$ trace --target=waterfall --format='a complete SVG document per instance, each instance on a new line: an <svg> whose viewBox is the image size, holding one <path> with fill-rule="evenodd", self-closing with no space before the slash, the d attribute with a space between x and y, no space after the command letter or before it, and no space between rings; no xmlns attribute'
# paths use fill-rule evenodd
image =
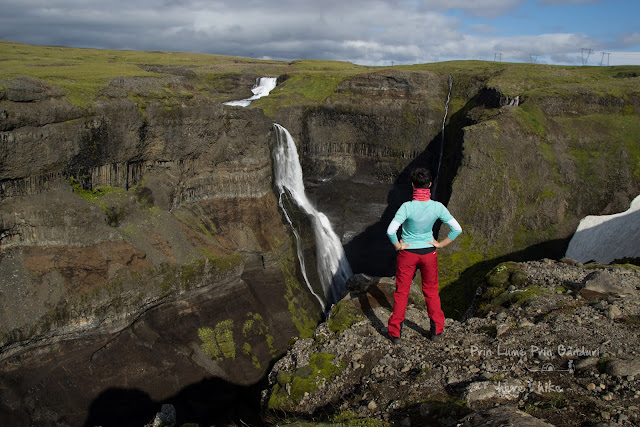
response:
<svg viewBox="0 0 640 427"><path fill-rule="evenodd" d="M256 79L256 83L251 90L254 95L249 98L241 100L225 102L224 105L245 107L249 106L252 101L268 95L276 86L277 78L269 77L261 77L263 78Z"/></svg>
<svg viewBox="0 0 640 427"><path fill-rule="evenodd" d="M286 192L298 207L308 216L311 221L315 236L316 245L317 270L322 285L324 300L330 305L337 302L341 298L345 283L352 274L350 266L347 260L340 240L333 230L327 217L312 205L305 194L302 171L295 143L288 131L278 124L274 124L277 138L277 143L273 152L275 176L275 183L279 191L279 204L292 228L297 241L297 252L304 279L312 294L319 300L324 311L326 306L322 299L313 290L306 275L300 235L296 230L289 214L286 210L283 201Z"/></svg>
<svg viewBox="0 0 640 427"><path fill-rule="evenodd" d="M445 104L445 108L443 120L442 124L441 137L439 156L434 182L431 191L432 196L435 200L437 186L439 179L443 153L444 148L445 128L447 118L450 99L452 87L453 79L452 75L449 75L449 88L447 98Z"/></svg>

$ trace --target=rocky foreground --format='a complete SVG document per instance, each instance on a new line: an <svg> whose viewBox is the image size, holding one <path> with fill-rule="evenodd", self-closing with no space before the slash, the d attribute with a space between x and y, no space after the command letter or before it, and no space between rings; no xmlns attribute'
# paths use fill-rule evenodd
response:
<svg viewBox="0 0 640 427"><path fill-rule="evenodd" d="M640 321L640 269L633 265L583 265L569 260L543 261L499 264L490 272L476 299L475 314L460 321L447 319L443 338L435 343L429 339L429 320L417 287L413 290L404 325L401 344L395 345L386 337L386 324L393 302L394 280L354 276L348 285L349 293L333 310L329 319L318 327L313 338L297 340L285 357L278 361L269 375L270 388L263 393L263 402L278 419L301 418L338 424L376 425L380 424L462 426L497 425L544 426L640 425L640 341L637 334Z"/></svg>

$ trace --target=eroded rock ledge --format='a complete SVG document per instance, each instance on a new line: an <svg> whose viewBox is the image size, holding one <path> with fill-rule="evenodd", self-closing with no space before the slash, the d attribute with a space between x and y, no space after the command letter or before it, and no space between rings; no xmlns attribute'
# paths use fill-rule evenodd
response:
<svg viewBox="0 0 640 427"><path fill-rule="evenodd" d="M458 321L447 318L444 338L436 343L428 340L429 321L417 289L412 290L401 345L393 345L386 337L386 324L392 305L393 279L355 276L350 284L351 292L333 310L330 319L318 327L313 338L298 340L269 374L270 388L263 393L263 404L271 409L330 422L366 419L374 425L389 422L410 425L474 426L508 422L512 425L543 426L547 425L580 426L587 422L616 422L622 425L637 425L640 393L640 344L637 338L637 325L640 320L640 272L636 266L605 266L543 260L534 262L500 264L489 273L474 316Z"/></svg>

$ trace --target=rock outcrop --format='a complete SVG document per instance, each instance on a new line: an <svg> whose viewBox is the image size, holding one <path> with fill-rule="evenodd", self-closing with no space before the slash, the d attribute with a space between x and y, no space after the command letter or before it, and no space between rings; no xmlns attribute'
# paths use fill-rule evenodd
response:
<svg viewBox="0 0 640 427"><path fill-rule="evenodd" d="M266 407L294 414L303 414L329 423L351 420L374 423L386 421L403 425L481 425L580 426L587 423L616 421L621 425L638 424L639 375L640 348L637 338L637 323L640 318L640 270L635 266L572 265L568 263L544 260L533 262L500 264L489 273L483 293L478 298L478 311L461 322L447 318L443 340L429 341L429 321L417 286L412 292L400 344L393 344L386 336L386 326L393 300L393 280L353 276L350 294L335 307L328 320L317 328L313 338L298 340L275 366L269 375L270 388L264 392L263 402ZM582 281L595 271L608 274L632 292L625 295L584 294ZM605 314L610 307L616 307L622 315L612 320Z"/></svg>

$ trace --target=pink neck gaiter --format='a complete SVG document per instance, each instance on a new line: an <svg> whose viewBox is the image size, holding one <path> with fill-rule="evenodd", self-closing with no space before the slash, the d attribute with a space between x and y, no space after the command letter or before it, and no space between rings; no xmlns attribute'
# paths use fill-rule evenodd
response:
<svg viewBox="0 0 640 427"><path fill-rule="evenodd" d="M413 200L422 201L426 201L430 200L430 189L426 188L414 188L413 191Z"/></svg>

